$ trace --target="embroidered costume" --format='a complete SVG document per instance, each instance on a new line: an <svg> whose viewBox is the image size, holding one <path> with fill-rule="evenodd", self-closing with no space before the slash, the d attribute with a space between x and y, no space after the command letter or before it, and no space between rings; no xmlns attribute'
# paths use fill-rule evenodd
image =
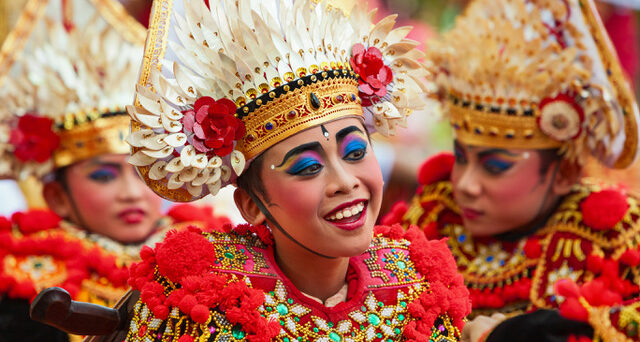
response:
<svg viewBox="0 0 640 342"><path fill-rule="evenodd" d="M418 44L405 38L410 28L394 28L395 16L388 17L373 26L370 17L358 6L347 15L325 3L315 4L310 0L270 2L243 0L210 2L196 1L156 1L135 105L127 108L133 120L130 142L134 148L131 160L154 191L173 200L186 201L217 193L220 188L234 182L251 160L273 145L301 131L344 117L362 118L370 126L370 130L392 135L412 110L424 106L418 95L425 86L427 70L416 60L423 55L413 48ZM379 227L370 247L361 255L350 259L346 300L330 308L299 291L279 269L275 259L271 232L263 226L242 225L220 231L189 230L170 234L155 249L145 248L141 253L143 261L132 268L130 283L139 293L126 339L130 341L358 341L458 341L463 318L470 310L467 291L443 242L426 240L418 230L406 232L400 227ZM172 66L161 59L162 55L174 58ZM168 39L174 32L179 42Z"/></svg>
<svg viewBox="0 0 640 342"><path fill-rule="evenodd" d="M350 260L348 300L329 309L300 292L282 273L275 262L271 234L264 226L241 225L227 232L205 232L195 229L171 234L154 249L147 248L141 253L143 262L133 267L130 282L142 295L135 307L135 315L130 325L127 341L168 340L192 341L198 338L219 341L251 340L256 341L386 341L390 340L441 341L457 341L467 304L466 291L445 244L441 241L427 241L417 229L406 233L400 228L379 227L371 246L361 255Z"/></svg>
<svg viewBox="0 0 640 342"><path fill-rule="evenodd" d="M513 149L557 149L565 160L581 166L591 154L610 167L627 167L637 155L637 106L597 15L593 2L588 0L544 1L506 1L478 0L471 3L452 31L431 47L430 54L438 73L437 80L457 140L467 145ZM474 238L465 230L460 209L452 195L450 176L455 157L443 153L432 158L423 165L418 176L421 186L409 204L398 203L382 223L402 222L404 226L417 225L429 238L446 237L471 294L475 314L486 314L495 311L520 313L529 309L557 307L561 300L554 295L553 286L558 279L570 278L580 283L599 277L610 278L621 297L628 298L638 294L639 232L638 199L623 189L604 186L595 181L586 180L575 186L538 230L521 234L510 233L490 238Z"/></svg>

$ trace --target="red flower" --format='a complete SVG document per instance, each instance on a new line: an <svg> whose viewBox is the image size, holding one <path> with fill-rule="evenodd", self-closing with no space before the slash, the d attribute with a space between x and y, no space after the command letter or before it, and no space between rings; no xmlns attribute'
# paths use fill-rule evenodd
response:
<svg viewBox="0 0 640 342"><path fill-rule="evenodd" d="M384 97L387 93L387 86L393 81L393 73L391 69L384 64L382 53L377 47L369 47L366 51L362 44L355 44L352 49L352 57L350 61L352 68L359 76L359 95L364 106L369 106L378 101L380 97Z"/></svg>
<svg viewBox="0 0 640 342"><path fill-rule="evenodd" d="M622 220L628 209L629 205L625 196L617 190L609 189L591 193L580 205L581 210L583 217L583 222L588 226L596 230L605 230L612 229L616 224Z"/></svg>
<svg viewBox="0 0 640 342"><path fill-rule="evenodd" d="M236 105L230 100L223 98L217 101L210 97L205 96L198 99L195 103L193 109L185 112L182 121L185 131L194 134L193 139L193 145L197 151L211 155L211 151L218 156L223 157L231 153L234 146L234 142L242 138L246 132L244 123L239 119L234 116L236 109Z"/></svg>
<svg viewBox="0 0 640 342"><path fill-rule="evenodd" d="M420 184L426 185L433 184L437 182L450 180L452 170L455 162L455 158L453 154L449 152L443 152L428 158L420 167L418 174L418 180Z"/></svg>
<svg viewBox="0 0 640 342"><path fill-rule="evenodd" d="M51 119L30 114L27 114L20 117L16 128L11 131L9 142L13 145L15 149L14 153L17 158L23 162L34 161L39 163L43 163L50 159L53 153L60 143L60 138L52 130L53 121Z"/></svg>

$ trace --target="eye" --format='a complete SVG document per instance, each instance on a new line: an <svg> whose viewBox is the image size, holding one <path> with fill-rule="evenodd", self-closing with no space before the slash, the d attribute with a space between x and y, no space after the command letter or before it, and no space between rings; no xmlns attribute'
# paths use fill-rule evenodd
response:
<svg viewBox="0 0 640 342"><path fill-rule="evenodd" d="M88 177L92 180L99 183L107 183L117 178L117 174L115 171L107 169L98 169L98 170L91 172Z"/></svg>
<svg viewBox="0 0 640 342"><path fill-rule="evenodd" d="M364 141L356 140L349 143L345 148L343 154L343 159L349 161L357 161L362 159L366 156L367 150L367 145Z"/></svg>
<svg viewBox="0 0 640 342"><path fill-rule="evenodd" d="M455 163L458 164L466 164L467 162L466 156L462 150L456 148L454 151Z"/></svg>
<svg viewBox="0 0 640 342"><path fill-rule="evenodd" d="M513 163L498 159L488 159L482 163L484 168L489 174L494 175L498 175L508 170L514 165Z"/></svg>
<svg viewBox="0 0 640 342"><path fill-rule="evenodd" d="M309 176L317 174L324 166L314 158L303 158L292 165L286 172L291 175L302 176Z"/></svg>

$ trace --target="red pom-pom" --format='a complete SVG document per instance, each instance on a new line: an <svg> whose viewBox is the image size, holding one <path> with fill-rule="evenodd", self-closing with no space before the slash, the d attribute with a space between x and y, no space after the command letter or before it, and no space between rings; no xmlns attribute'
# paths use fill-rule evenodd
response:
<svg viewBox="0 0 640 342"><path fill-rule="evenodd" d="M167 319L169 312L169 310L167 306L165 305L157 305L151 309L155 317L159 319L163 320Z"/></svg>
<svg viewBox="0 0 640 342"><path fill-rule="evenodd" d="M437 239L441 237L439 229L437 222L432 222L425 226L423 231L425 236L428 240L433 240Z"/></svg>
<svg viewBox="0 0 640 342"><path fill-rule="evenodd" d="M532 238L525 243L524 249L525 255L529 258L534 259L540 257L542 253L542 247L538 239Z"/></svg>
<svg viewBox="0 0 640 342"><path fill-rule="evenodd" d="M562 279L555 283L556 292L561 296L569 298L576 298L580 297L580 289L577 284L573 281L568 279Z"/></svg>
<svg viewBox="0 0 640 342"><path fill-rule="evenodd" d="M640 262L640 252L636 249L630 249L626 251L621 255L619 260L624 264L632 267L637 266Z"/></svg>
<svg viewBox="0 0 640 342"><path fill-rule="evenodd" d="M35 297L37 293L32 282L28 281L24 281L15 283L9 292L8 296L11 298L29 299L30 300Z"/></svg>
<svg viewBox="0 0 640 342"><path fill-rule="evenodd" d="M429 158L419 167L418 180L421 184L426 185L436 183L436 182L449 180L455 160L455 157L449 152L444 152L435 155Z"/></svg>
<svg viewBox="0 0 640 342"><path fill-rule="evenodd" d="M10 231L12 227L12 224L10 220L9 220L5 217L0 217L0 232L3 231Z"/></svg>
<svg viewBox="0 0 640 342"><path fill-rule="evenodd" d="M33 233L38 231L50 229L58 227L61 218L51 211L42 209L36 209L23 213L17 212L12 215L12 220L19 228L22 233L27 234Z"/></svg>
<svg viewBox="0 0 640 342"><path fill-rule="evenodd" d="M381 220L381 225L385 225L387 226L398 223L401 223L404 216L408 209L407 203L403 201L397 201L392 207L389 213L383 216Z"/></svg>
<svg viewBox="0 0 640 342"><path fill-rule="evenodd" d="M559 307L560 314L566 318L578 321L584 322L588 322L588 313L587 309L582 306L577 298L567 298Z"/></svg>
<svg viewBox="0 0 640 342"><path fill-rule="evenodd" d="M596 274L601 272L603 267L604 261L603 257L594 254L590 254L587 258L586 264L588 270Z"/></svg>
<svg viewBox="0 0 640 342"><path fill-rule="evenodd" d="M192 337L187 335L183 335L179 338L178 342L193 342L196 340Z"/></svg>
<svg viewBox="0 0 640 342"><path fill-rule="evenodd" d="M612 229L616 224L622 220L629 207L626 197L620 191L610 189L591 193L586 199L582 201L580 205L584 223L592 228L596 230L603 230Z"/></svg>
<svg viewBox="0 0 640 342"><path fill-rule="evenodd" d="M209 309L205 306L201 304L196 304L192 309L190 313L191 318L196 322L199 323L203 324L208 320L209 316Z"/></svg>
<svg viewBox="0 0 640 342"><path fill-rule="evenodd" d="M181 300L178 306L180 310L188 314L190 314L193 307L197 305L197 299L192 295L185 295Z"/></svg>
<svg viewBox="0 0 640 342"><path fill-rule="evenodd" d="M196 232L198 230L188 226L188 230L168 234L163 244L156 247L156 260L160 273L165 276L170 280L176 282L180 282L184 276L204 274L209 270L210 266L214 264L216 260L216 255L212 244L208 242L204 236Z"/></svg>

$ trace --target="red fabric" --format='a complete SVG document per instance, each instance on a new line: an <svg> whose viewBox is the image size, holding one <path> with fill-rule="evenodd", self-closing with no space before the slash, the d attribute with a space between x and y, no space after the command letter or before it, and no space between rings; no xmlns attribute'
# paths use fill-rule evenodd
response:
<svg viewBox="0 0 640 342"><path fill-rule="evenodd" d="M399 202L394 203L389 213L388 213L382 217L381 221L380 221L382 225L391 225L401 223L404 216L408 210L408 206L406 202L402 201L397 201Z"/></svg>
<svg viewBox="0 0 640 342"><path fill-rule="evenodd" d="M425 185L432 184L437 182L450 180L452 169L456 158L449 152L442 152L429 158L420 166L418 174L418 180L420 184Z"/></svg>
<svg viewBox="0 0 640 342"><path fill-rule="evenodd" d="M626 197L619 190L609 189L591 193L588 197L581 202L580 206L583 217L583 222L587 225L596 230L605 230L612 229L616 224L622 220L629 207Z"/></svg>
<svg viewBox="0 0 640 342"><path fill-rule="evenodd" d="M53 153L60 143L60 139L56 133L52 131L53 121L52 119L31 114L25 114L19 118L17 126L10 133L9 143L14 146L14 156L23 162L36 161L34 162L43 163L50 159Z"/></svg>
<svg viewBox="0 0 640 342"><path fill-rule="evenodd" d="M634 86L637 79L639 67L638 62L639 55L638 34L638 20L634 12L630 10L625 10L617 8L611 12L609 17L604 19L604 24L618 55L623 69L634 83Z"/></svg>

